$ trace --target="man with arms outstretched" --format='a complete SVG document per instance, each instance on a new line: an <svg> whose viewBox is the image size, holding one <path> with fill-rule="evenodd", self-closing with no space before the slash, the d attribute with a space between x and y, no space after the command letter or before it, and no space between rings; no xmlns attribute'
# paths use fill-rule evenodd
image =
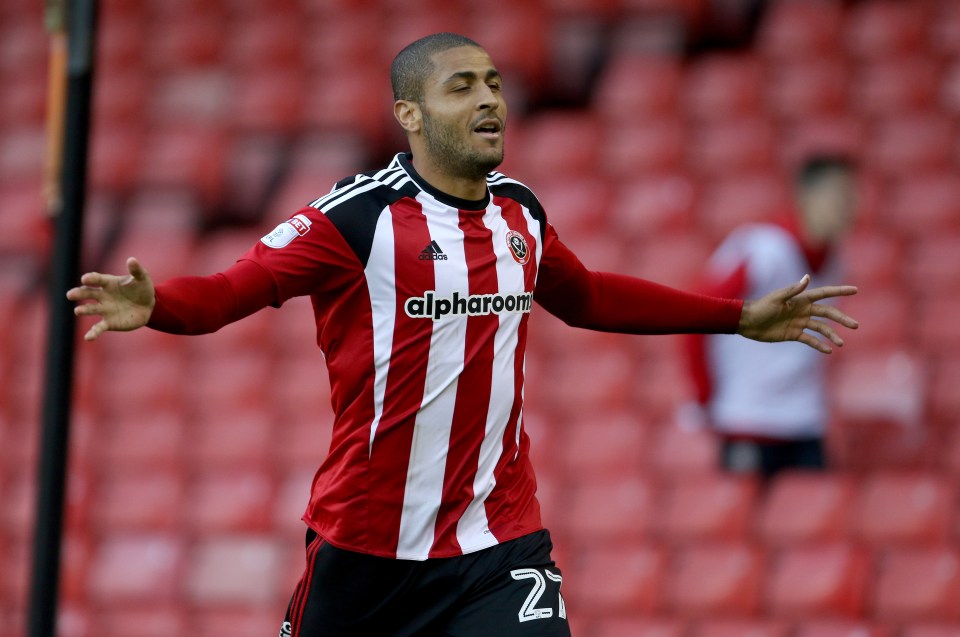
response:
<svg viewBox="0 0 960 637"><path fill-rule="evenodd" d="M348 178L268 234L226 271L212 276L177 278L155 287L141 264L130 258L125 277L89 273L67 296L77 302L76 314L101 316L85 338L146 326L183 335L210 332L261 309L303 294L312 298L320 348L326 357L335 419L330 451L315 477L304 520L309 528L306 570L288 608L284 631L300 637L354 636L549 637L570 635L560 589L561 573L552 560L549 535L542 526L523 419L524 357L532 300L573 326L622 333L734 332L761 341L797 340L825 353L843 341L821 317L855 328L855 321L818 300L855 293L855 287L836 287L805 291L807 279L752 303L693 295L622 275L588 271L560 240L533 193L522 184L492 170L502 162L507 109L497 68L482 47L463 36L443 33L417 40L398 54L391 69L396 119L406 132L412 152L398 154L385 169Z"/></svg>

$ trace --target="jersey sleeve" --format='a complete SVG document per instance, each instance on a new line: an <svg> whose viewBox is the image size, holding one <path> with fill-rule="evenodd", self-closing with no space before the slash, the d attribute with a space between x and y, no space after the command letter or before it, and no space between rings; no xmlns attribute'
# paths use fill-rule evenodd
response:
<svg viewBox="0 0 960 637"><path fill-rule="evenodd" d="M267 306L278 306L293 297L334 291L357 275L362 269L356 255L326 216L312 208L305 208L265 236L230 268L214 275L178 277L156 286L156 305L147 326L154 329L177 334L201 334L213 332L230 323L241 319Z"/></svg>
<svg viewBox="0 0 960 637"><path fill-rule="evenodd" d="M534 299L547 310L571 326L603 331L637 334L734 333L738 327L743 301L727 299L685 292L642 279L618 274L589 271L560 240L552 226L548 224L545 232L543 252Z"/></svg>
<svg viewBox="0 0 960 637"><path fill-rule="evenodd" d="M277 303L281 304L292 297L331 292L363 272L362 266L356 254L328 217L317 209L306 207L265 236L241 258L257 264L265 270L272 279L277 291Z"/></svg>

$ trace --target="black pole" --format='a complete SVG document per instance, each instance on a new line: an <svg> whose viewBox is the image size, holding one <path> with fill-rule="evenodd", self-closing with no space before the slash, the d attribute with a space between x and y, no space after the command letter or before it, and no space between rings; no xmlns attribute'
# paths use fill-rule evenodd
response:
<svg viewBox="0 0 960 637"><path fill-rule="evenodd" d="M49 293L50 318L46 362L36 518L28 626L28 637L54 637L56 630L61 546L74 360L75 322L71 304L65 299L65 293L78 280L85 196L91 105L93 57L97 0L71 0L68 7L68 37L67 90L61 182L62 208L55 220L55 233L51 263Z"/></svg>

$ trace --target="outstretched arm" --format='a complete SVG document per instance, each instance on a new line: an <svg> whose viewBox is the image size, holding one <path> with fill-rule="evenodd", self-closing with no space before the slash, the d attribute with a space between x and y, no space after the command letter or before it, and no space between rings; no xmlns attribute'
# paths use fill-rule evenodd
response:
<svg viewBox="0 0 960 637"><path fill-rule="evenodd" d="M758 300L745 302L742 311L738 331L744 337L763 342L798 341L824 353L831 353L832 349L827 342L811 334L807 330L821 334L836 346L843 346L843 340L824 319L828 319L851 329L859 327L857 321L834 307L817 302L825 299L856 294L858 290L853 286L829 286L806 290L810 277L806 274L798 283L770 293Z"/></svg>
<svg viewBox="0 0 960 637"><path fill-rule="evenodd" d="M81 278L82 285L67 291L67 298L72 301L83 302L75 307L74 311L77 316L100 316L101 320L92 326L84 336L85 341L93 341L106 331L131 331L144 326L148 323L156 302L155 288L148 273L135 258L130 257L126 263L128 275L110 275L93 272L84 274Z"/></svg>

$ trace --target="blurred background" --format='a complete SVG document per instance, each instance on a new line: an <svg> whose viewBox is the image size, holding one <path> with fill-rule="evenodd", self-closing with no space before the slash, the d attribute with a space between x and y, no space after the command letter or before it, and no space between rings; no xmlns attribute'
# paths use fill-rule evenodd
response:
<svg viewBox="0 0 960 637"><path fill-rule="evenodd" d="M690 392L675 337L631 338L570 330L539 309L532 318L526 412L546 522L553 532L575 635L589 637L955 637L960 634L960 179L960 4L955 0L880 1L777 0L274 0L105 0L101 4L83 269L119 270L135 254L159 281L175 274L208 274L226 267L264 233L348 174L378 167L405 146L391 112L388 63L401 47L426 33L453 29L485 46L505 76L510 112L505 172L534 188L561 236L590 268L622 271L681 287L692 285L713 248L734 226L789 210L789 171L810 150L846 152L860 161L860 215L845 246L846 280L862 291L843 305L863 326L831 360L830 472L784 474L767 486L718 472L713 435L678 426L674 413ZM303 512L312 475L325 451L331 420L326 372L315 346L309 301L298 299L202 338L172 337L146 330L79 345L59 633L73 636L275 635L303 563ZM20 636L24 630L47 322L45 285L51 234L41 195L49 50L40 2L4 0L0 14L0 637Z"/></svg>

